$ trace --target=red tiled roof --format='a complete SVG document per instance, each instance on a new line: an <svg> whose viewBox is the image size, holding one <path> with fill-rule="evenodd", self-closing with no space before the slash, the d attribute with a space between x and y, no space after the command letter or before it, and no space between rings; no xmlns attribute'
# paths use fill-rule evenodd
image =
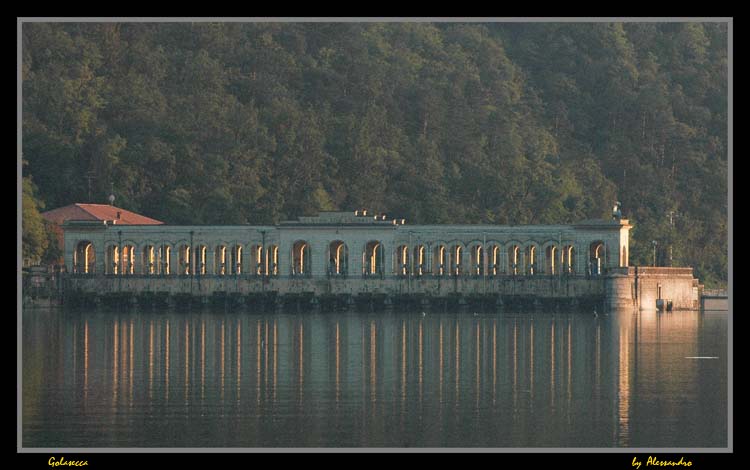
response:
<svg viewBox="0 0 750 470"><path fill-rule="evenodd" d="M47 220L60 225L69 220L117 220L117 224L124 225L154 225L163 224L163 222L120 208L114 206L103 204L83 204L77 203L44 212L41 215ZM118 219L118 212L120 215Z"/></svg>

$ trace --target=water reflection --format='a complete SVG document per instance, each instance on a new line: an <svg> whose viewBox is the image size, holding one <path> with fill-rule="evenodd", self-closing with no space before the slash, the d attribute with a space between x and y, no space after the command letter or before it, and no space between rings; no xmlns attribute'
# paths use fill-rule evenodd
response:
<svg viewBox="0 0 750 470"><path fill-rule="evenodd" d="M606 446L693 447L725 446L727 441L726 398L726 314L623 312L606 316L537 314L472 316L468 315L375 314L269 315L211 313L129 314L29 311L24 312L23 446L75 447L80 446L242 446ZM686 359L697 356L718 356L719 360L705 361Z"/></svg>

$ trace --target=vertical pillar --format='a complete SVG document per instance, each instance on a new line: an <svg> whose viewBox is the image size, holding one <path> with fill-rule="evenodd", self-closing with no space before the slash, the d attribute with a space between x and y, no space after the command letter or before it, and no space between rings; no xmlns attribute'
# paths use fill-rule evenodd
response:
<svg viewBox="0 0 750 470"><path fill-rule="evenodd" d="M280 240L278 244L278 276L291 276L291 244L285 244Z"/></svg>
<svg viewBox="0 0 750 470"><path fill-rule="evenodd" d="M206 255L206 275L216 275L215 266L215 251L216 247L212 245L207 244Z"/></svg>
<svg viewBox="0 0 750 470"><path fill-rule="evenodd" d="M309 255L311 256L310 263L311 273L312 277L317 277L322 278L326 277L329 261L327 256L329 248L328 242L317 241L316 243L308 242Z"/></svg>
<svg viewBox="0 0 750 470"><path fill-rule="evenodd" d="M509 274L508 268L509 262L509 257L508 252L509 246L506 244L502 244L499 254L498 273L501 274Z"/></svg>
<svg viewBox="0 0 750 470"><path fill-rule="evenodd" d="M176 275L179 268L179 246L172 246L170 250L169 263L170 275Z"/></svg>
<svg viewBox="0 0 750 470"><path fill-rule="evenodd" d="M352 276L357 276L361 277L363 270L363 265L362 261L363 259L364 245L358 242L354 242L349 248L349 260L350 264L349 269L349 274Z"/></svg>
<svg viewBox="0 0 750 470"><path fill-rule="evenodd" d="M64 264L66 267L68 273L74 273L74 252L76 248L76 244L75 240L71 240L66 237L64 241Z"/></svg>
<svg viewBox="0 0 750 470"><path fill-rule="evenodd" d="M433 266L432 259L433 257L431 244L428 243L424 244L425 248L425 267L423 271L426 274L433 273Z"/></svg>
<svg viewBox="0 0 750 470"><path fill-rule="evenodd" d="M190 255L188 267L190 275L194 276L196 273L196 268L198 264L197 261L198 250L197 250L195 245L191 241L190 248Z"/></svg>
<svg viewBox="0 0 750 470"><path fill-rule="evenodd" d="M143 264L141 255L142 246L138 244L133 244L132 247L133 247L132 252L130 256L132 260L133 268L133 274L137 275L142 273L142 268Z"/></svg>

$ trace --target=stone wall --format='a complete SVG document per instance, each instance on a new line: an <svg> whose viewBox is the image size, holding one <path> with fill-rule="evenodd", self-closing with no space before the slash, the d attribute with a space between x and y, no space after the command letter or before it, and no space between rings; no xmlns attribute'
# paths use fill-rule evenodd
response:
<svg viewBox="0 0 750 470"><path fill-rule="evenodd" d="M259 276L81 276L71 275L66 278L66 289L94 293L127 292L135 293L148 292L167 292L171 294L190 294L198 296L211 295L215 292L235 292L243 294L271 291L281 294L296 293L311 293L315 295L372 293L392 295L417 294L440 297L458 294L467 295L510 295L558 298L571 298L600 295L604 295L606 279L602 276L592 278L572 276L500 276L492 278L450 277L394 278L330 277L286 277L270 278Z"/></svg>
<svg viewBox="0 0 750 470"><path fill-rule="evenodd" d="M693 268L645 267L638 267L629 269L634 289L637 284L637 306L643 310L650 310L655 308L657 298L672 300L674 309L700 309L700 298L702 291L702 286L693 276Z"/></svg>

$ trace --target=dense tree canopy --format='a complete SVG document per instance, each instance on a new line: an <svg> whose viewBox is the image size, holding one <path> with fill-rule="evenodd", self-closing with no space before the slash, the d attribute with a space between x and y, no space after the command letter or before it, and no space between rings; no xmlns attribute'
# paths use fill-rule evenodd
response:
<svg viewBox="0 0 750 470"><path fill-rule="evenodd" d="M708 285L727 282L727 31L723 23L572 24L280 23L245 24L173 23L23 24L23 151L40 198L49 209L74 202L104 202L112 189L119 205L171 223L268 223L321 210L372 208L407 218L412 223L562 223L608 216L615 200L622 201L624 213L635 223L631 251L632 264L651 264L651 240L660 240L660 264L669 264L668 245L673 245L674 265L692 265Z"/></svg>
<svg viewBox="0 0 750 470"><path fill-rule="evenodd" d="M29 177L24 177L22 181L22 257L32 263L37 263L41 260L49 246L47 230L46 231L45 222L39 211L43 206L41 202L35 197L35 189L33 183Z"/></svg>

